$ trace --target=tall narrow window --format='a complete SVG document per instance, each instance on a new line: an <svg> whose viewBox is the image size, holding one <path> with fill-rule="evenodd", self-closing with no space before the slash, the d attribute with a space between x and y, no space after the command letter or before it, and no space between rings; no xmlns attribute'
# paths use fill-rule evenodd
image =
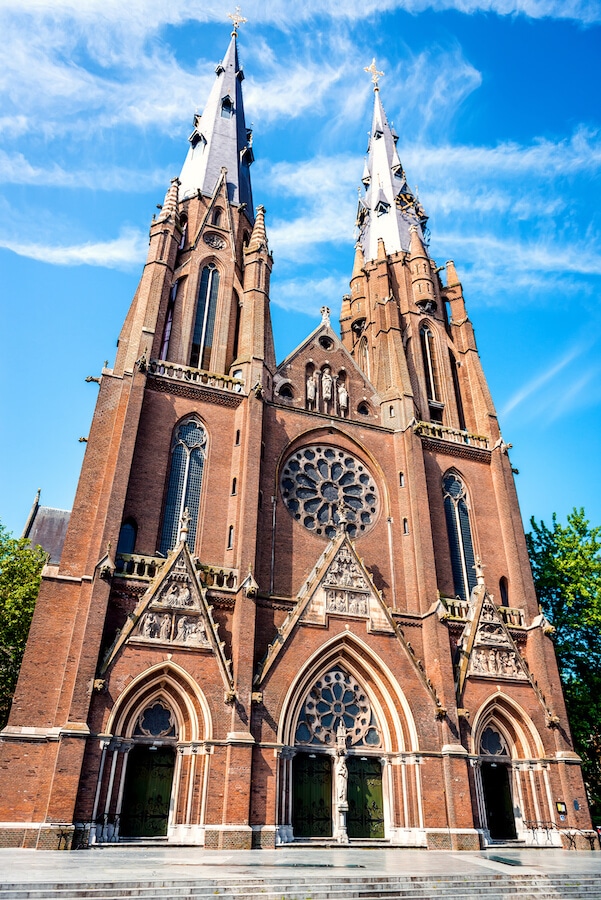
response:
<svg viewBox="0 0 601 900"><path fill-rule="evenodd" d="M459 424L460 429L465 430L466 428L464 412L459 381L459 377L457 369L457 362L453 354L449 349L449 356L454 390L457 408Z"/></svg>
<svg viewBox="0 0 601 900"><path fill-rule="evenodd" d="M368 348L365 336L363 336L360 341L358 352L358 365L370 379L370 372Z"/></svg>
<svg viewBox="0 0 601 900"><path fill-rule="evenodd" d="M168 355L169 345L173 322L174 311L178 288L178 281L175 281L171 288L170 293L167 310L160 353L160 360L166 360Z"/></svg>
<svg viewBox="0 0 601 900"><path fill-rule="evenodd" d="M221 117L226 118L231 118L233 114L234 110L234 106L232 100L228 95L222 99L221 108Z"/></svg>
<svg viewBox="0 0 601 900"><path fill-rule="evenodd" d="M137 534L137 526L135 520L131 518L127 518L121 526L116 550L117 554L131 554L134 552Z"/></svg>
<svg viewBox="0 0 601 900"><path fill-rule="evenodd" d="M458 476L453 473L448 473L443 480L444 505L450 550L455 594L464 600L468 599L472 589L476 585L475 561L466 490L464 485Z"/></svg>
<svg viewBox="0 0 601 900"><path fill-rule="evenodd" d="M219 227L221 224L222 210L220 207L216 207L213 212L212 219L212 225Z"/></svg>
<svg viewBox="0 0 601 900"><path fill-rule="evenodd" d="M187 542L193 550L196 537L201 489L206 450L207 436L203 427L195 417L189 417L177 426L174 436L166 503L159 551L165 555L176 546L183 512L187 508L190 517Z"/></svg>
<svg viewBox="0 0 601 900"><path fill-rule="evenodd" d="M194 326L190 359L190 366L207 370L210 363L219 285L219 272L214 264L209 264L203 268L201 276L199 293Z"/></svg>
<svg viewBox="0 0 601 900"><path fill-rule="evenodd" d="M420 328L420 334L428 399L436 402L440 402L440 390L438 369L436 360L434 340L434 335L428 326L425 325Z"/></svg>
<svg viewBox="0 0 601 900"><path fill-rule="evenodd" d="M234 308L234 327L233 350L233 361L238 357L240 329L241 307L238 295L235 291L233 293L232 304Z"/></svg>

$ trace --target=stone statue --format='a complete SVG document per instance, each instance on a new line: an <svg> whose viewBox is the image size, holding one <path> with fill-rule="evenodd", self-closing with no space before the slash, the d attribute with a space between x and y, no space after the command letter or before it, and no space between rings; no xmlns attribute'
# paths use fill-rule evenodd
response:
<svg viewBox="0 0 601 900"><path fill-rule="evenodd" d="M340 412L342 416L345 416L348 409L349 399L349 395L343 382L338 385L338 399Z"/></svg>
<svg viewBox="0 0 601 900"><path fill-rule="evenodd" d="M332 400L333 380L330 372L330 368L326 366L323 371L322 376L322 395L324 400L329 404Z"/></svg>
<svg viewBox="0 0 601 900"><path fill-rule="evenodd" d="M347 801L348 775L348 769L346 763L345 756L342 754L337 757L335 766L336 786L336 795L338 806L346 805Z"/></svg>
<svg viewBox="0 0 601 900"><path fill-rule="evenodd" d="M306 384L307 400L308 408L312 409L315 405L316 397L316 381L315 374L313 373L308 376Z"/></svg>

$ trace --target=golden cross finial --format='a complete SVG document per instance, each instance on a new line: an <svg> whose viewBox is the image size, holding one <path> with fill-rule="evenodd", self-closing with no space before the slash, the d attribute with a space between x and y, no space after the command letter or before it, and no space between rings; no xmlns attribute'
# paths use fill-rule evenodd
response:
<svg viewBox="0 0 601 900"><path fill-rule="evenodd" d="M237 36L237 30L240 24L246 23L247 19L241 15L240 6L236 6L234 13L229 13L228 16L232 21L233 25L233 34Z"/></svg>
<svg viewBox="0 0 601 900"><path fill-rule="evenodd" d="M385 73L382 71L378 71L375 62L375 57L374 57L370 66L364 68L365 71L371 73L371 79L374 86L374 91L378 91L379 89L378 81L380 77L383 77Z"/></svg>

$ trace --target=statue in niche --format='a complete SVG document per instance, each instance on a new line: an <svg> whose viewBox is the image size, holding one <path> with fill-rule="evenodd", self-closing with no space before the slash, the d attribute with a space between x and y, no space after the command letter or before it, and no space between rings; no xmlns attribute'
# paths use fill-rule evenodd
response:
<svg viewBox="0 0 601 900"><path fill-rule="evenodd" d="M338 386L338 398L340 414L343 417L345 417L347 413L349 402L349 396L344 383L340 382Z"/></svg>
<svg viewBox="0 0 601 900"><path fill-rule="evenodd" d="M306 384L307 406L310 410L315 408L317 385L315 374L312 373L308 376Z"/></svg>
<svg viewBox="0 0 601 900"><path fill-rule="evenodd" d="M332 400L333 384L333 378L332 378L329 366L323 368L322 379L322 394L325 404L329 407Z"/></svg>

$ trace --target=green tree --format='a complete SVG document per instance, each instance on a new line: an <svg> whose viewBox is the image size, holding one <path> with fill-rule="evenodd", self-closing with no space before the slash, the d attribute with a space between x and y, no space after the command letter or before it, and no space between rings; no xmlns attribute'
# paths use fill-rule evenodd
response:
<svg viewBox="0 0 601 900"><path fill-rule="evenodd" d="M14 539L0 522L0 727L4 727L7 721L41 580L42 569L47 559L46 553L39 547L32 548L28 539Z"/></svg>
<svg viewBox="0 0 601 900"><path fill-rule="evenodd" d="M574 509L567 517L567 525L559 524L554 513L551 527L531 519L532 530L526 537L537 595L543 611L555 628L553 636L575 748L583 760L583 772L588 791L594 821L601 822L601 527L591 527L583 509Z"/></svg>

